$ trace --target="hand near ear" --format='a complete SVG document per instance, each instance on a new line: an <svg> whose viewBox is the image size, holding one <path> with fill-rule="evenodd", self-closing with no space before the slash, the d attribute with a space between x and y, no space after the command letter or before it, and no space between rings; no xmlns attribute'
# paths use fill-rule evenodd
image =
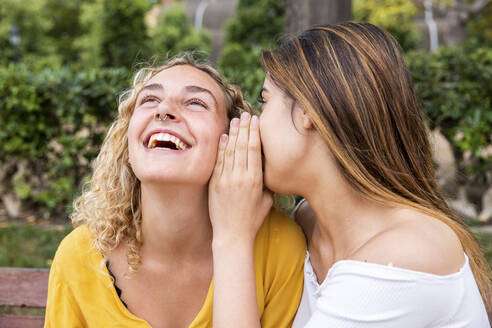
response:
<svg viewBox="0 0 492 328"><path fill-rule="evenodd" d="M209 210L213 231L214 290L213 319L214 328L229 327L260 327L260 321L258 311L254 265L254 247L256 234L273 204L272 192L263 190L263 180L260 137L258 117L251 118L249 113L243 113L241 120L232 119L229 137L221 135L216 165L209 186Z"/></svg>
<svg viewBox="0 0 492 328"><path fill-rule="evenodd" d="M229 240L234 239L254 241L256 234L273 203L273 198L271 192L263 189L263 180L261 146L258 117L250 117L249 113L243 113L241 120L235 119L231 120L230 135L223 135L220 140L216 165L209 186L209 210L214 233L214 240L223 239Z"/></svg>

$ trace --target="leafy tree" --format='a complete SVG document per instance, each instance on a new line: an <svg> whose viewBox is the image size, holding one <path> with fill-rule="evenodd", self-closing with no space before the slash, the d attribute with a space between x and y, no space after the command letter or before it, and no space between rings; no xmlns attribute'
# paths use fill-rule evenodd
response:
<svg viewBox="0 0 492 328"><path fill-rule="evenodd" d="M395 37L405 51L415 48L420 40L420 34L414 22L414 18L418 12L417 6L410 0L354 0L353 4L354 6L354 19L358 21L366 21L384 28Z"/></svg>
<svg viewBox="0 0 492 328"><path fill-rule="evenodd" d="M45 0L46 2L44 10L46 17L52 23L46 32L47 36L51 38L57 53L62 59L64 63L73 62L79 60L79 52L75 44L76 39L82 35L85 32L80 22L81 8L82 0L73 0L69 1L57 0Z"/></svg>
<svg viewBox="0 0 492 328"><path fill-rule="evenodd" d="M17 55L23 61L37 62L44 57L46 62L46 56L54 56L54 50L52 43L46 36L46 32L50 27L50 22L43 17L45 0L27 0L23 1L13 0L2 0L0 3L0 63L12 62L15 58L15 53L10 41L10 31L14 26L18 29L21 40ZM57 60L52 57L48 60Z"/></svg>
<svg viewBox="0 0 492 328"><path fill-rule="evenodd" d="M79 62L82 67L99 67L103 66L102 51L102 37L101 37L104 26L101 22L103 7L103 2L100 0L95 0L81 3L80 23L85 31L86 32L74 41L74 47L79 49L79 56L80 60Z"/></svg>
<svg viewBox="0 0 492 328"><path fill-rule="evenodd" d="M198 51L209 52L211 49L211 38L209 34L203 30L196 30L191 24L188 19L184 6L179 2L166 9L159 17L157 25L150 30L151 44L152 55L160 56L167 55L171 56L183 51Z"/></svg>
<svg viewBox="0 0 492 328"><path fill-rule="evenodd" d="M145 58L148 52L146 47L147 39L147 32L144 17L149 7L149 3L145 0L103 0L102 22L101 49L103 55L103 65L107 67L127 67L132 66L139 57Z"/></svg>
<svg viewBox="0 0 492 328"><path fill-rule="evenodd" d="M264 74L261 68L260 57L261 49L271 47L274 43L275 39L282 33L284 25L285 5L285 0L240 0L238 4L236 16L227 23L226 28L226 41L218 62L219 69L227 78L241 87L246 98L251 102L256 100L264 78Z"/></svg>
<svg viewBox="0 0 492 328"><path fill-rule="evenodd" d="M467 41L476 43L478 45L492 47L492 1L472 20L468 24L468 30L469 32Z"/></svg>
<svg viewBox="0 0 492 328"><path fill-rule="evenodd" d="M272 42L283 30L284 24L285 4L285 0L240 0L238 4L236 18L229 21L226 26L226 42L237 42L249 47L254 45L271 46Z"/></svg>
<svg viewBox="0 0 492 328"><path fill-rule="evenodd" d="M93 0L82 5L81 10L81 24L88 29L88 33L84 35L76 41L76 45L81 51L81 58L83 63L89 66L118 67L132 67L140 60L146 60L149 56L147 29L144 19L145 15L149 8L150 4L147 0Z"/></svg>

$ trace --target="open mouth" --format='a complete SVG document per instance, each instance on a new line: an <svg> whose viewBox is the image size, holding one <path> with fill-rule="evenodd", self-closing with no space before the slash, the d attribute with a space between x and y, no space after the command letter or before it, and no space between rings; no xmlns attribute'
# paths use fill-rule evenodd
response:
<svg viewBox="0 0 492 328"><path fill-rule="evenodd" d="M148 149L160 149L181 150L186 150L191 147L185 142L179 138L175 136L168 133L161 132L152 134L144 144Z"/></svg>

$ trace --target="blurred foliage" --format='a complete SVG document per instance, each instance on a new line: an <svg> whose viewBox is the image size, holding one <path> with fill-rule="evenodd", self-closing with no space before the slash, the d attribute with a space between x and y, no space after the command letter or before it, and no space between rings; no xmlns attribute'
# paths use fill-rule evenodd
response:
<svg viewBox="0 0 492 328"><path fill-rule="evenodd" d="M357 21L366 21L384 28L393 35L400 44L403 50L407 51L416 47L420 40L420 35L417 27L413 21L418 11L412 0L353 0L353 18Z"/></svg>
<svg viewBox="0 0 492 328"><path fill-rule="evenodd" d="M129 83L127 69L95 69L79 72L64 68L35 71L22 64L12 65L0 68L0 122L2 126L0 132L0 168L12 171L7 173L8 181L2 181L4 187L15 192L16 196L23 200L25 205L31 205L42 210L41 216L45 216L65 213L81 181L89 172L89 163L96 155L109 123L116 116L116 97Z"/></svg>
<svg viewBox="0 0 492 328"><path fill-rule="evenodd" d="M480 244L482 250L488 262L490 267L492 267L492 234L483 232L481 233L477 233L475 234Z"/></svg>
<svg viewBox="0 0 492 328"><path fill-rule="evenodd" d="M265 75L261 66L260 57L261 51L261 47L258 46L247 49L239 43L231 43L224 47L218 62L219 71L231 82L240 86L245 99L251 104L256 107L260 91L262 87Z"/></svg>
<svg viewBox="0 0 492 328"><path fill-rule="evenodd" d="M105 67L132 67L139 61L145 60L149 57L147 29L144 19L146 13L150 8L150 3L145 0L94 0L92 4L86 6L83 20L85 24L90 26L90 38L84 45L89 47L91 53L96 54L100 64Z"/></svg>
<svg viewBox="0 0 492 328"><path fill-rule="evenodd" d="M423 113L428 117L431 128L439 126L444 134L451 142L455 148L455 153L466 173L473 174L479 183L491 184L485 173L492 170L492 153L490 147L492 147L492 49L488 47L479 47L473 48L466 44L460 47L449 48L445 47L440 48L434 53L419 51L409 53L406 59L414 80L415 90L420 99Z"/></svg>
<svg viewBox="0 0 492 328"><path fill-rule="evenodd" d="M267 47L271 45L273 40L283 31L284 26L285 0L239 0L237 8L236 17L228 22L226 26L226 42L238 42L249 48L255 45L259 45L263 47Z"/></svg>
<svg viewBox="0 0 492 328"><path fill-rule="evenodd" d="M18 267L41 268L49 268L57 248L62 239L73 229L70 225L50 227L43 227L32 225L9 225L5 227L0 227L0 267Z"/></svg>
<svg viewBox="0 0 492 328"><path fill-rule="evenodd" d="M469 34L467 42L484 47L492 47L492 1L473 19L468 22L468 28Z"/></svg>
<svg viewBox="0 0 492 328"><path fill-rule="evenodd" d="M158 56L171 57L182 51L195 51L207 53L211 51L211 36L203 30L196 30L190 23L186 14L185 7L180 3L175 3L159 15L158 21L156 26L150 30L151 44L151 49L153 54Z"/></svg>
<svg viewBox="0 0 492 328"><path fill-rule="evenodd" d="M77 49L75 42L85 31L80 21L81 6L84 0L72 0L68 1L58 0L45 0L45 4L43 10L46 16L44 19L49 18L50 25L46 31L46 36L50 39L57 54L65 65L66 64L79 60L79 49Z"/></svg>
<svg viewBox="0 0 492 328"><path fill-rule="evenodd" d="M224 47L218 62L219 71L227 77L230 81L239 85L242 89L246 99L254 105L263 83L264 75L261 66L260 59L261 49L270 48L274 43L276 38L282 33L284 26L285 0L239 0L236 16L227 23L225 29L226 34Z"/></svg>
<svg viewBox="0 0 492 328"><path fill-rule="evenodd" d="M2 0L0 3L0 64L4 65L9 62L13 62L16 56L14 49L10 42L10 33L13 27L17 27L20 38L20 43L18 50L17 57L22 59L26 62L34 62L40 64L39 61L59 63L59 57L56 53L53 41L47 34L53 24L50 20L45 19L44 12L45 0L27 0L23 1L15 0Z"/></svg>
<svg viewBox="0 0 492 328"><path fill-rule="evenodd" d="M162 10L157 26L149 28L145 22L145 18L154 1L144 0L74 0L70 1L52 0L1 0L0 5L0 65L6 65L18 57L21 62L37 68L55 67L65 65L82 69L89 67L118 67L133 68L144 62L148 62L151 56L164 57L186 50L197 50L205 53L211 50L211 36L203 30L197 31L188 19L183 4L179 2ZM17 57L9 40L9 32L13 26L18 28L21 41Z"/></svg>

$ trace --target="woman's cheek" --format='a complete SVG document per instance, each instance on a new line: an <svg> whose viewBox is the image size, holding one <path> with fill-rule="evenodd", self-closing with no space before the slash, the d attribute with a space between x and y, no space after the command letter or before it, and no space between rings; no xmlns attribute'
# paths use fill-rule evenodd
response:
<svg viewBox="0 0 492 328"><path fill-rule="evenodd" d="M270 112L264 112L260 117L260 134L263 150L265 154L275 149L275 145L274 145L278 138L282 139L282 134L279 134L280 131L278 125L278 117L273 117Z"/></svg>
<svg viewBox="0 0 492 328"><path fill-rule="evenodd" d="M264 157L265 164L264 162L263 164L265 165L270 162L270 161L275 153L274 151L275 147L272 143L274 143L274 137L271 133L271 131L269 131L260 127L260 134L262 150Z"/></svg>
<svg viewBox="0 0 492 328"><path fill-rule="evenodd" d="M200 161L202 166L210 175L211 176L215 165L217 156L219 139L222 133L218 134L213 133L207 136L204 144L207 145L206 149L201 155Z"/></svg>

